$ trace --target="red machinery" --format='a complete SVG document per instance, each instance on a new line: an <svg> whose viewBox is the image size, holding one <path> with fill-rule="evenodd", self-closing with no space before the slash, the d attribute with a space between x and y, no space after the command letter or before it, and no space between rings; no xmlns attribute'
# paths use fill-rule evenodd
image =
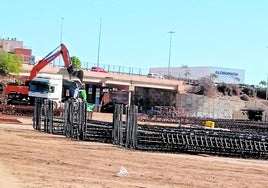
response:
<svg viewBox="0 0 268 188"><path fill-rule="evenodd" d="M32 104L32 102L28 96L29 84L32 79L36 77L40 70L42 69L55 59L60 55L62 55L63 60L69 74L71 76L73 75L77 77L82 81L83 77L83 72L82 70L78 71L74 71L73 69L73 65L70 58L68 50L64 44L61 44L61 45L51 52L45 57L41 60L32 68L29 78L23 83L8 83L6 86L4 90L4 94L8 96L8 104L23 104L28 105ZM57 51L55 51L59 48L61 48Z"/></svg>

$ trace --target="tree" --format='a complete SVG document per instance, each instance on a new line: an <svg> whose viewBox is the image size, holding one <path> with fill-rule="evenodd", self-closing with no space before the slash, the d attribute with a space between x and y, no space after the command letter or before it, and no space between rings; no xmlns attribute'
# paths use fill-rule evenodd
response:
<svg viewBox="0 0 268 188"><path fill-rule="evenodd" d="M234 85L236 82L240 82L240 78L239 77L235 77L233 78L234 80Z"/></svg>
<svg viewBox="0 0 268 188"><path fill-rule="evenodd" d="M209 76L209 77L214 83L214 79L215 81L218 77L218 75L214 73L211 73Z"/></svg>
<svg viewBox="0 0 268 188"><path fill-rule="evenodd" d="M14 73L18 74L22 69L22 63L23 63L22 59L19 55L15 54L7 53L0 53L0 74L5 75L9 73Z"/></svg>
<svg viewBox="0 0 268 188"><path fill-rule="evenodd" d="M190 71L188 68L188 65L182 65L182 67L184 70L184 75L185 79L188 79L189 76L191 76Z"/></svg>
<svg viewBox="0 0 268 188"><path fill-rule="evenodd" d="M189 69L185 69L185 74L184 72L185 79L188 79L191 75Z"/></svg>
<svg viewBox="0 0 268 188"><path fill-rule="evenodd" d="M71 60L75 69L80 69L81 67L81 62L78 57L74 56L73 57L72 55Z"/></svg>
<svg viewBox="0 0 268 188"><path fill-rule="evenodd" d="M265 80L261 80L263 81L260 81L259 85L263 86L264 87L265 87L267 86L267 82Z"/></svg>
<svg viewBox="0 0 268 188"><path fill-rule="evenodd" d="M267 82L265 80L261 80L263 81L260 81L259 86L260 84L263 88L263 89L258 91L258 95L259 94L265 93L265 98L267 101L267 90L268 92L267 87ZM265 90L266 91L261 91L264 90ZM266 89L264 89L264 88L265 88Z"/></svg>
<svg viewBox="0 0 268 188"><path fill-rule="evenodd" d="M215 97L216 95L217 88L216 87L211 79L206 77L203 77L199 79L199 83L200 89L199 94L203 94L203 95L211 97Z"/></svg>

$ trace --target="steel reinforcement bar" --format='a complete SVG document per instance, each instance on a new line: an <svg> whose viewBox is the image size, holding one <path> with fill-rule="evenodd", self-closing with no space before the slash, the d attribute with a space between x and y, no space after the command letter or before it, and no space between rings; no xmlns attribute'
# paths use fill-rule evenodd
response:
<svg viewBox="0 0 268 188"><path fill-rule="evenodd" d="M179 125L196 125L203 126L205 121L211 121L215 122L215 126L218 128L229 129L235 131L251 131L264 132L268 132L268 122L253 121L243 120L222 119L218 119L204 118L198 117L180 116L176 116L172 115L163 117L159 115L155 115L151 117L141 116L140 115L139 120L146 121L156 122L171 123Z"/></svg>
<svg viewBox="0 0 268 188"><path fill-rule="evenodd" d="M87 120L87 122L85 126L83 127L82 140L89 141L94 141L108 143L113 143L112 138L113 124L109 122L96 121L92 120Z"/></svg>
<svg viewBox="0 0 268 188"><path fill-rule="evenodd" d="M137 149L146 150L150 150L178 152L182 152L200 154L210 154L226 156L246 157L267 159L268 155L268 136L259 134L245 133L222 130L207 129L175 128L168 127L168 128L156 126L151 127L147 126L140 126L140 128L138 131L138 140Z"/></svg>
<svg viewBox="0 0 268 188"><path fill-rule="evenodd" d="M268 135L266 129L267 124L261 124L241 121L236 124L231 121L216 121L217 128L207 128L204 126L196 126L198 120L194 119L195 124L189 127L179 126L164 126L140 125L136 126L136 117L128 117L126 122L123 122L119 115L115 115L113 123L89 120L86 119L85 103L79 103L69 102L65 107L63 118L59 118L53 117L53 107L47 103L42 104L38 102L35 106L34 115L34 120L33 124L35 129L55 134L62 134L68 137L88 141L93 141L110 143L140 150L161 151L168 152L200 154L209 154L225 156L266 159L268 158ZM134 108L128 113L128 116L136 116ZM226 125L224 129L219 128L220 125ZM123 110L117 110L120 114ZM114 126L117 122L119 126ZM133 123L128 124L129 121ZM133 130L131 127L135 127Z"/></svg>

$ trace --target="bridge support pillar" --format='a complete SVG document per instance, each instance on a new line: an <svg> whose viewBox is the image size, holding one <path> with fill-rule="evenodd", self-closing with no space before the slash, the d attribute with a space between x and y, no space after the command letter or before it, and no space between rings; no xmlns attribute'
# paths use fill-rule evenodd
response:
<svg viewBox="0 0 268 188"><path fill-rule="evenodd" d="M131 85L130 84L128 91L129 89L129 97L128 104L130 105L134 103L134 98L133 94L135 90L135 86Z"/></svg>

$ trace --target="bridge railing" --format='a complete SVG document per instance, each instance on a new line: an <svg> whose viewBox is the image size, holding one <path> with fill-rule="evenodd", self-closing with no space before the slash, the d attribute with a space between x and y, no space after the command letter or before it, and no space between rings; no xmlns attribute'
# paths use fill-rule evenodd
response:
<svg viewBox="0 0 268 188"><path fill-rule="evenodd" d="M135 75L147 75L149 73L149 69L135 67L131 67L118 65L112 65L102 64L98 66L102 68L103 68L109 72L124 74ZM90 70L92 66L97 66L97 65L93 63L85 62L84 64L83 62L82 68L85 69Z"/></svg>

